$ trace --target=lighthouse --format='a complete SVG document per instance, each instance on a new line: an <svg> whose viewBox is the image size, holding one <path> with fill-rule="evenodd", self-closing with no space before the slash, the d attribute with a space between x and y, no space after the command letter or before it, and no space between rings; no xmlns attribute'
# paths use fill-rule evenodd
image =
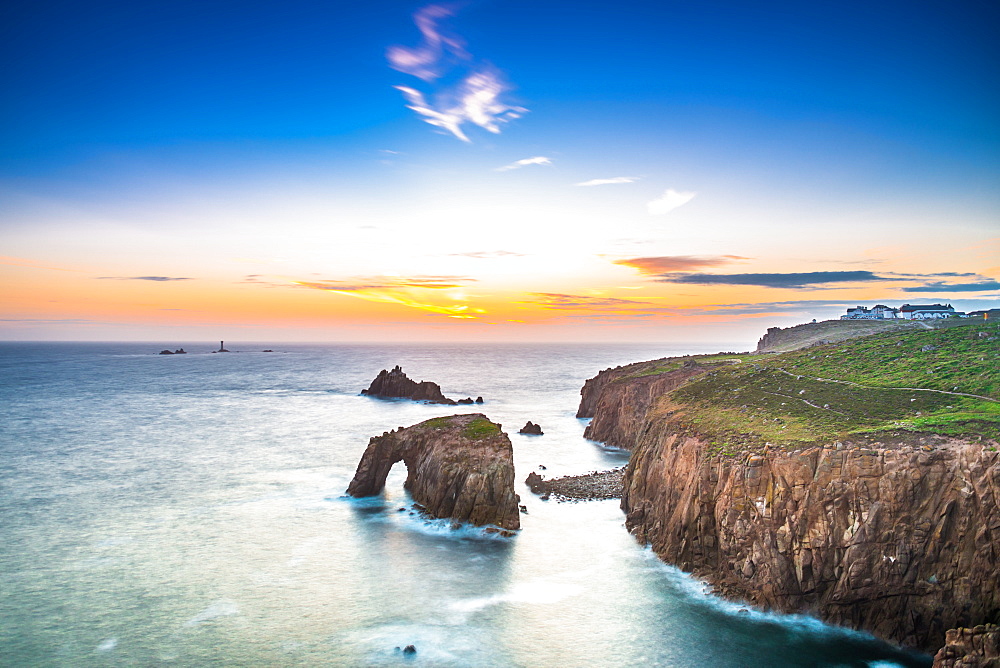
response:
<svg viewBox="0 0 1000 668"><path fill-rule="evenodd" d="M220 341L220 347L218 351L216 352L223 353L231 352L224 348L224 341Z"/></svg>

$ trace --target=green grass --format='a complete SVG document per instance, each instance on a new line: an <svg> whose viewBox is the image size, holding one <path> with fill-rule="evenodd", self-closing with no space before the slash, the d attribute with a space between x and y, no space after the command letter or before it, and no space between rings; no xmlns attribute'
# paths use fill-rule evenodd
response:
<svg viewBox="0 0 1000 668"><path fill-rule="evenodd" d="M497 425L486 419L479 418L472 421L464 428L463 433L464 437L476 440L486 438L500 433L500 429Z"/></svg>
<svg viewBox="0 0 1000 668"><path fill-rule="evenodd" d="M442 429L451 426L451 419L448 417L439 417L430 419L424 422L425 426L435 429Z"/></svg>
<svg viewBox="0 0 1000 668"><path fill-rule="evenodd" d="M1000 438L1000 403L979 398L895 388L905 387L952 391L1000 399L1000 328L995 324L975 324L962 327L884 333L777 355L711 356L697 361L718 364L711 370L666 396L660 410L673 412L672 420L708 439L714 452L733 453L766 444L790 447L894 430ZM821 381L817 378L847 381L863 386Z"/></svg>
<svg viewBox="0 0 1000 668"><path fill-rule="evenodd" d="M807 375L841 379L866 385L918 387L963 392L1000 398L1000 327L995 324L976 324L966 326L878 335L786 353L768 360L769 367L778 364L787 371Z"/></svg>

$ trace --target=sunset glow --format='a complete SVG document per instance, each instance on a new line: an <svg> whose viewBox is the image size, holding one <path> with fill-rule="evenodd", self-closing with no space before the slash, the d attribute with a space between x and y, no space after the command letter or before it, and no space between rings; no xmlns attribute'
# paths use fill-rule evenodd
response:
<svg viewBox="0 0 1000 668"><path fill-rule="evenodd" d="M567 341L754 340L766 327L834 317L853 304L950 302L961 311L1000 305L1000 97L997 87L996 9L976 3L931 7L886 3L858 5L863 14L824 4L685 6L654 3L474 3L454 5L394 2L263 5L49 7L44 1L12 9L5 72L4 151L0 168L0 338L75 340L458 340Z"/></svg>

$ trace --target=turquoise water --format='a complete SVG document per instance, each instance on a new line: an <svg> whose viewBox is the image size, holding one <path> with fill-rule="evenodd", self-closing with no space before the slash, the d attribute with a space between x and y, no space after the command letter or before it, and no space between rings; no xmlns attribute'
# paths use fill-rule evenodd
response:
<svg viewBox="0 0 1000 668"><path fill-rule="evenodd" d="M870 638L804 617L768 615L710 597L700 583L659 561L626 533L617 501L557 503L538 499L520 482L541 464L549 475L575 474L624 464L628 454L582 439L585 422L574 417L583 381L607 366L700 349L687 347L548 345L387 346L228 344L231 354L208 354L216 345L174 342L153 344L0 344L0 665L9 666L222 665L259 666L645 666L760 668L778 666L927 666L930 662ZM514 445L519 492L528 509L517 538L503 539L410 514L403 463L393 468L384 497L356 501L342 496L369 438L393 428L456 412L482 412L503 425ZM358 396L380 369L399 364L415 380L434 380L452 398L484 396L483 406L442 407ZM528 420L541 424L546 435L532 438L515 433ZM158 350L184 345L188 356L157 356ZM395 648L413 644L418 653L407 657Z"/></svg>

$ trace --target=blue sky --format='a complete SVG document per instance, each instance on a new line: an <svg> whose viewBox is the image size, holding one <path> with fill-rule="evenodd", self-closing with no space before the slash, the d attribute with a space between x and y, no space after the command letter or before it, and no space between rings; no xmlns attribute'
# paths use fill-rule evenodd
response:
<svg viewBox="0 0 1000 668"><path fill-rule="evenodd" d="M344 338L375 322L413 318L427 337L482 338L504 325L503 336L550 338L582 321L625 338L655 338L687 323L732 332L757 330L766 318L830 317L844 301L901 299L962 300L971 308L997 302L1000 213L1000 50L996 38L1000 6L985 2L930 3L536 2L494 0L462 3L338 2L8 3L0 17L3 89L0 189L5 284L19 296L0 302L11 337L157 337L166 323L141 307L190 313L184 332L199 333L198 317L278 337L283 325L270 304L274 290L296 291L301 321L326 332L331 318L351 323ZM240 316L173 285L142 285L90 307L32 307L60 289L59 274L45 274L44 265L72 271L91 282L109 275L170 276L197 282L207 295L247 288L247 275L275 289L253 296ZM912 276L908 282L864 281L795 288L824 292L821 308L813 294L775 293L780 277L751 294L741 276L841 270ZM723 276L700 286L682 276L659 280L620 260L647 258L743 258L687 268ZM449 294L367 278L390 275L451 277L472 289ZM731 303L800 303L735 325L723 316ZM568 314L537 294L577 295L604 309ZM487 106L449 115L469 85ZM335 286L383 285L379 292L302 289L319 281ZM499 303L547 310L548 319L519 318ZM89 320L95 327L60 328L41 321ZM612 306L639 293L648 311ZM443 318L486 321L499 312L492 328Z"/></svg>

